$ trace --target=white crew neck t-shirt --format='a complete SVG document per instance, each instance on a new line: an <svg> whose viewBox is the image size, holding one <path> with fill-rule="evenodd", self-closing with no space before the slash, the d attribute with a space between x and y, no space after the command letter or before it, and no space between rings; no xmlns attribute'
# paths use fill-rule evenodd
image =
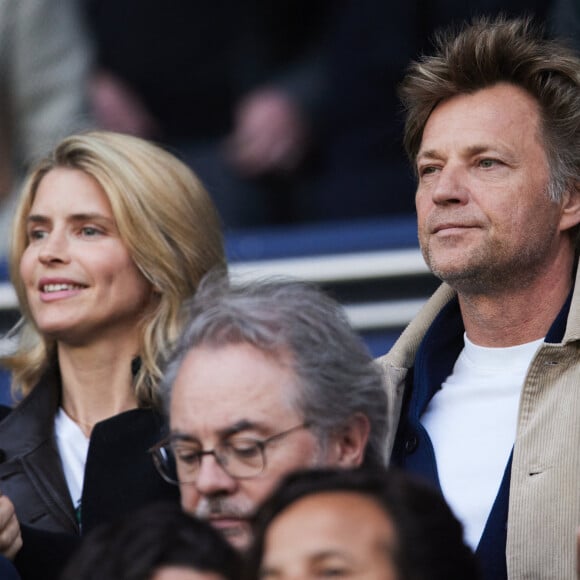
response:
<svg viewBox="0 0 580 580"><path fill-rule="evenodd" d="M500 486L515 439L520 395L529 364L543 339L512 347L502 348L481 347L472 343L464 335L464 346L451 373L444 382L441 389L434 395L421 419L423 425L428 433L434 448L440 482L444 496L456 515L464 525L466 541L474 550L478 544Z"/></svg>

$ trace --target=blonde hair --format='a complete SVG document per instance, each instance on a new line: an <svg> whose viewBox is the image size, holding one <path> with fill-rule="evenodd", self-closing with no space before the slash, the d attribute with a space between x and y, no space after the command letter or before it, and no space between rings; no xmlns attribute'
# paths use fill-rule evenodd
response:
<svg viewBox="0 0 580 580"><path fill-rule="evenodd" d="M35 327L19 271L20 260L27 246L26 222L41 180L54 168L64 168L80 170L95 179L107 195L120 235L139 270L151 284L159 299L144 316L140 355L141 363L135 378L135 390L140 406L159 406L158 386L161 377L160 364L180 331L180 309L183 301L194 293L203 275L216 267L225 268L222 232L217 212L206 190L189 168L175 157L157 146L138 138L109 132L96 131L67 137L45 158L32 169L24 185L14 219L10 257L11 279L19 300L22 315L17 351L1 361L13 374L13 396L21 396L29 393L56 356L55 341L40 334Z"/></svg>

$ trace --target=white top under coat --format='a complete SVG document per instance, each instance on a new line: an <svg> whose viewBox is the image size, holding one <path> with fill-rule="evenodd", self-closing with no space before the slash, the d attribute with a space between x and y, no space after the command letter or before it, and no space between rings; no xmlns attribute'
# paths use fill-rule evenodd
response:
<svg viewBox="0 0 580 580"><path fill-rule="evenodd" d="M55 434L57 446L60 455L65 477L75 510L80 506L84 481L85 468L89 445L89 438L86 437L79 425L70 418L60 406L55 417Z"/></svg>
<svg viewBox="0 0 580 580"><path fill-rule="evenodd" d="M531 360L543 339L512 347L502 348L481 347L472 343L464 335L464 346L451 373L444 382L441 389L435 394L421 420L429 435L434 448L440 482L444 495L454 512L464 525L466 541L474 550L478 544L498 491L515 439L520 392Z"/></svg>

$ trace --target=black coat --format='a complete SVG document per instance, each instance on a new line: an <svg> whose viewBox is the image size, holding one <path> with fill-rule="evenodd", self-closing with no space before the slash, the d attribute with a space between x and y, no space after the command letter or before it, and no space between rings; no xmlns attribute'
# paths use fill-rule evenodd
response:
<svg viewBox="0 0 580 580"><path fill-rule="evenodd" d="M178 489L163 481L155 469L147 450L163 436L164 420L155 411L138 409L125 412L95 425L91 435L85 471L80 526L69 493L54 436L54 419L60 400L60 381L56 373L45 377L21 403L0 422L0 490L13 501L21 525L24 545L16 560L16 564L24 580L35 578L56 578L62 565L79 540L81 530L85 533L100 523L108 521L152 501L167 499L178 501Z"/></svg>

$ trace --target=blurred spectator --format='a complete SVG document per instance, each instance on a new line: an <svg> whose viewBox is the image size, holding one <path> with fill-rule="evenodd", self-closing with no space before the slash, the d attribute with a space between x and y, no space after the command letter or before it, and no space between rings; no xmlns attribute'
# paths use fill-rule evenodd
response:
<svg viewBox="0 0 580 580"><path fill-rule="evenodd" d="M85 94L90 58L90 53L85 34L81 24L76 0L0 0L0 258L7 254L10 225L16 203L18 180L23 176L31 162L40 157L63 136L88 124Z"/></svg>
<svg viewBox="0 0 580 580"><path fill-rule="evenodd" d="M551 30L558 36L564 38L571 42L577 50L580 50L580 0L553 0L553 9L551 15Z"/></svg>
<svg viewBox="0 0 580 580"><path fill-rule="evenodd" d="M402 474L377 468L372 470L315 470L299 472L287 476L255 515L253 528L255 541L248 558L247 580L265 579L315 578L328 576L378 578L385 580L473 580L479 578L475 556L463 541L462 527L438 492Z"/></svg>
<svg viewBox="0 0 580 580"><path fill-rule="evenodd" d="M112 522L99 526L86 535L76 553L71 557L60 579L65 580L164 580L170 579L193 580L234 580L238 577L240 565L238 554L217 531L212 528L209 524L184 513L177 504L162 502L145 506L129 516L124 516Z"/></svg>
<svg viewBox="0 0 580 580"><path fill-rule="evenodd" d="M88 22L96 40L98 65L91 84L93 105L100 123L107 128L157 139L175 148L204 180L219 207L226 226L235 226L344 219L413 212L415 182L401 146L402 122L396 88L409 62L427 48L436 29L481 13L534 14L543 21L551 2L544 0L480 0L390 3L379 0L280 0L274 4L265 0L217 0L211 3L177 0L162 8L155 0L86 0Z"/></svg>
<svg viewBox="0 0 580 580"><path fill-rule="evenodd" d="M169 4L161 4L156 0L85 0L87 20L97 46L97 66L91 85L92 104L102 127L159 140L177 150L207 184L228 226L275 222L279 220L293 183L302 170L312 131L308 118L314 118L319 89L320 43L331 3L327 0L277 0L274 6L269 0L216 0L209 2L174 0Z"/></svg>

